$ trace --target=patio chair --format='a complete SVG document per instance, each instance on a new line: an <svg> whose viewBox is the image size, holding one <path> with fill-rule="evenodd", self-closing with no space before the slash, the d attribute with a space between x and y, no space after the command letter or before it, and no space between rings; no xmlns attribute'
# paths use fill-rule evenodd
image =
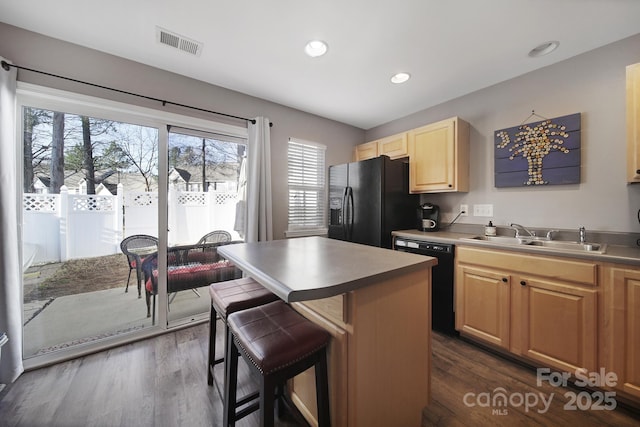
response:
<svg viewBox="0 0 640 427"><path fill-rule="evenodd" d="M138 298L141 298L141 287L144 277L142 270L142 264L146 256L157 253L158 247L158 239L155 237L147 235L132 235L122 240L120 246L121 250L127 257L127 261L129 268L129 272L125 292L128 292L128 288L132 271L135 269L136 271Z"/></svg>
<svg viewBox="0 0 640 427"><path fill-rule="evenodd" d="M215 230L204 235L196 244L208 243L229 242L232 240L231 234L229 232L222 230Z"/></svg>

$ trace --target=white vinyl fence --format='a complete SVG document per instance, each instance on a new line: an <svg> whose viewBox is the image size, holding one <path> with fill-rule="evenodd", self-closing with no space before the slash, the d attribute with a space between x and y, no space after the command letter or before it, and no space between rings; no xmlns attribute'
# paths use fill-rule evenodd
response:
<svg viewBox="0 0 640 427"><path fill-rule="evenodd" d="M70 194L64 186L59 194L23 194L23 253L25 268L29 265L65 261L71 259L94 257L119 253L121 239L136 234L158 235L158 192L124 192L120 184L116 195L94 195ZM227 230L236 239L241 238L234 230L237 197L235 193L197 192L172 191L168 194L169 236L169 245L195 243L205 234L214 230Z"/></svg>

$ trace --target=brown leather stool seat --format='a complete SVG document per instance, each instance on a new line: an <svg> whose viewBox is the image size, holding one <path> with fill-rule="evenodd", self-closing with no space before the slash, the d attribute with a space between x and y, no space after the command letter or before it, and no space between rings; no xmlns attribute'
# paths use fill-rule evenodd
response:
<svg viewBox="0 0 640 427"><path fill-rule="evenodd" d="M227 337L227 325L226 320L228 315L232 313L254 307L274 301L279 298L250 277L239 279L214 283L209 286L209 291L211 299L210 331L209 342L208 373L208 384L213 386L213 373L215 365L224 361L224 358L215 359L216 341L216 320L218 315L225 322L225 344Z"/></svg>
<svg viewBox="0 0 640 427"><path fill-rule="evenodd" d="M280 387L289 379L315 365L318 418L319 426L330 426L326 349L330 339L330 334L298 313L283 301L279 300L264 305L230 314L227 319L229 337L225 361L224 426L234 426L236 420L259 408L261 425L272 426L274 422L273 416L276 387ZM238 352L245 358L249 367L259 378L260 403L236 414L236 398L238 359Z"/></svg>

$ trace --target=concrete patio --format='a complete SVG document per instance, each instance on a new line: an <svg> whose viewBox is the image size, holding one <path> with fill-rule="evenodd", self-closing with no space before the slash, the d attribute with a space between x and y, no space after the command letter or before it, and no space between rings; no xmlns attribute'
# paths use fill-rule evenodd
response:
<svg viewBox="0 0 640 427"><path fill-rule="evenodd" d="M59 297L50 300L36 301L25 304L24 349L24 357L27 358L80 344L134 331L151 326L151 318L146 318L146 306L144 296L138 299L135 290L124 293L124 287ZM200 297L190 290L178 292L170 305L169 319L180 319L208 312L210 305L210 301L207 288L199 288Z"/></svg>

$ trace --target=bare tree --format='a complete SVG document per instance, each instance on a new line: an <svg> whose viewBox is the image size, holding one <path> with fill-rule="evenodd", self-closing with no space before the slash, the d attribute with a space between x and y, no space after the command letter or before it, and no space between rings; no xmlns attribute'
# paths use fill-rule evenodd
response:
<svg viewBox="0 0 640 427"><path fill-rule="evenodd" d="M82 171L87 182L87 194L95 194L95 188L98 183L97 172L102 169L121 172L128 171L136 171L142 175L146 184L146 189L150 191L157 168L157 129L149 128L96 118L30 108L26 108L25 112L23 141L24 147L24 170L25 192L33 192L34 179L39 170L46 165L46 170L40 170L40 173L49 173L50 180L49 185L51 193L59 193L60 188L65 182L65 174L70 175Z"/></svg>
<svg viewBox="0 0 640 427"><path fill-rule="evenodd" d="M127 155L125 153L120 146L117 141L110 141L103 150L98 162L100 167L108 170L123 171L128 169L133 166Z"/></svg>
<svg viewBox="0 0 640 427"><path fill-rule="evenodd" d="M58 194L64 183L64 125L65 113L55 112L53 114L52 130L51 159L51 170L49 191L53 194Z"/></svg>
<svg viewBox="0 0 640 427"><path fill-rule="evenodd" d="M34 129L36 119L31 113L31 109L26 109L24 114L23 139L23 191L26 193L31 193L35 192L34 183L33 154L33 127Z"/></svg>
<svg viewBox="0 0 640 427"><path fill-rule="evenodd" d="M26 194L35 192L34 184L35 172L35 167L39 165L42 160L42 154L45 150L38 144L38 137L36 129L41 123L50 123L51 119L51 115L48 111L30 108L24 108L23 141L23 190Z"/></svg>
<svg viewBox="0 0 640 427"><path fill-rule="evenodd" d="M95 168L93 156L93 148L91 138L91 127L89 117L85 116L81 116L82 128L83 152L83 168L85 172L87 187L87 194L95 194Z"/></svg>
<svg viewBox="0 0 640 427"><path fill-rule="evenodd" d="M98 179L95 172L101 167L100 162L103 152L113 140L115 131L114 122L109 120L99 119L86 116L67 115L66 125L69 130L66 137L66 145L68 146L70 141L75 144L66 150L65 157L65 165L68 170L78 171L82 171L87 186L86 188L87 194L95 194L95 188L98 183ZM105 141L99 137L107 137Z"/></svg>
<svg viewBox="0 0 640 427"><path fill-rule="evenodd" d="M158 160L158 134L156 129L139 126L122 125L118 127L119 145L123 155L127 158L134 169L141 174L145 182L145 190L150 192L154 177L157 176Z"/></svg>

